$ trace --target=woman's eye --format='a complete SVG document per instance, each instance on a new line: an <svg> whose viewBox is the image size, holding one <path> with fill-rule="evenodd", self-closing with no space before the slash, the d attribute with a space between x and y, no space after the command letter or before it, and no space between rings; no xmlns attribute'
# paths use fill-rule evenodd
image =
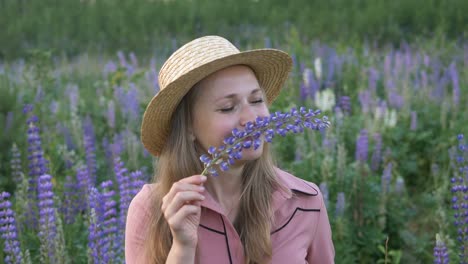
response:
<svg viewBox="0 0 468 264"><path fill-rule="evenodd" d="M229 112L233 110L234 108L235 107L231 107L227 108L223 108L218 111L225 112Z"/></svg>
<svg viewBox="0 0 468 264"><path fill-rule="evenodd" d="M263 99L259 99L254 101L251 103L257 104L258 103L262 103L263 101Z"/></svg>

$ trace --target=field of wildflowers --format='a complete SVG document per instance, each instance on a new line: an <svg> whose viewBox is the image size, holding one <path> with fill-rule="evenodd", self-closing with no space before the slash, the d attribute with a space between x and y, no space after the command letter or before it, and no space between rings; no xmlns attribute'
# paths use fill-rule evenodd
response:
<svg viewBox="0 0 468 264"><path fill-rule="evenodd" d="M466 243L468 235L467 154L466 137L468 133L468 44L433 40L421 43L403 43L397 46L377 47L370 44L353 47L342 44L333 45L303 40L291 33L286 43L266 38L264 43L253 42L241 45L241 49L267 46L287 50L294 57L294 69L281 95L270 111L286 111L294 107L318 108L328 116L331 126L320 133L310 132L278 138L272 141L279 166L319 185L325 197L332 228L338 263L449 263L464 263L468 260ZM123 244L126 211L132 198L153 175L152 159L139 142L139 130L144 106L158 90L157 75L159 67L169 53L166 46L150 56L137 58L136 54L120 52L114 57L96 54L83 54L70 59L43 51L33 51L28 57L10 62L0 62L0 238L0 259L6 263L124 263Z"/></svg>

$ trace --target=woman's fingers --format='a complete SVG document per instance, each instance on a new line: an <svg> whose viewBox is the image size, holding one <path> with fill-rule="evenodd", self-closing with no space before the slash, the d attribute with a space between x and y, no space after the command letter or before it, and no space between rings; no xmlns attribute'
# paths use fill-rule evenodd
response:
<svg viewBox="0 0 468 264"><path fill-rule="evenodd" d="M167 220L169 225L174 231L178 231L179 229L183 227L182 224L187 218L189 216L193 214L196 215L200 213L201 211L201 207L199 206L194 205L190 204L185 204L171 217Z"/></svg>
<svg viewBox="0 0 468 264"><path fill-rule="evenodd" d="M169 219L174 215L185 205L192 205L194 201L200 201L204 200L204 196L198 192L192 191L180 191L175 194L173 199L169 202L163 203L162 208L164 214L167 220L168 219Z"/></svg>
<svg viewBox="0 0 468 264"><path fill-rule="evenodd" d="M163 201L162 209L165 210L165 204L167 207L168 201L172 201L174 197L178 192L189 191L199 192L200 193L204 191L204 187L200 185L206 181L206 176L196 175L195 175L183 179L173 184L173 185L170 190L163 198L162 203Z"/></svg>

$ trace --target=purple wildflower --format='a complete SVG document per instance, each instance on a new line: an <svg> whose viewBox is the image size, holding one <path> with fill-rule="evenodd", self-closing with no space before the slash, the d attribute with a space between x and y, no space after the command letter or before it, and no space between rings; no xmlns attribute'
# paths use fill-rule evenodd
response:
<svg viewBox="0 0 468 264"><path fill-rule="evenodd" d="M54 194L52 188L52 178L49 174L44 174L39 177L38 182L38 194L39 224L39 231L38 236L41 242L41 256L45 262L50 263L56 263L59 256L57 254L58 245L56 245L57 229L57 216L54 203Z"/></svg>
<svg viewBox="0 0 468 264"><path fill-rule="evenodd" d="M372 103L371 95L370 91L366 90L364 91L359 92L359 99L363 113L366 114L370 111Z"/></svg>
<svg viewBox="0 0 468 264"><path fill-rule="evenodd" d="M5 125L4 132L2 133L6 134L11 128L13 124L14 118L14 113L11 111L10 110L7 114Z"/></svg>
<svg viewBox="0 0 468 264"><path fill-rule="evenodd" d="M137 171L131 172L130 175L130 184L131 186L130 191L130 195L132 199L141 189L145 183L142 171L138 170Z"/></svg>
<svg viewBox="0 0 468 264"><path fill-rule="evenodd" d="M452 204L452 208L454 211L454 225L457 231L457 240L459 244L459 255L462 260L465 256L466 242L468 239L468 230L467 225L468 221L468 195L465 194L468 190L468 186L466 184L466 178L468 171L464 174L463 172L468 166L463 166L467 163L464 157L466 149L464 147L463 142L463 135L458 135L457 138L459 141L459 146L458 151L455 155L451 155L452 164L455 168L455 174L451 180Z"/></svg>
<svg viewBox="0 0 468 264"><path fill-rule="evenodd" d="M70 95L69 96L70 109L71 113L76 113L78 109L79 99L79 90L77 85L75 84L68 84L66 88L66 94Z"/></svg>
<svg viewBox="0 0 468 264"><path fill-rule="evenodd" d="M95 137L93 123L88 115L83 122L83 140L85 152L87 169L88 169L88 173L90 184L94 186L96 182L97 166L96 158Z"/></svg>
<svg viewBox="0 0 468 264"><path fill-rule="evenodd" d="M344 215L345 209L345 193L341 192L340 191L337 195L337 199L335 208L336 210L336 212L335 213L337 218L338 218Z"/></svg>
<svg viewBox="0 0 468 264"><path fill-rule="evenodd" d="M31 104L25 104L23 108L23 113L26 114L32 112L33 108L33 105Z"/></svg>
<svg viewBox="0 0 468 264"><path fill-rule="evenodd" d="M125 168L124 164L120 159L120 157L116 157L114 160L114 171L116 179L117 184L119 188L119 198L120 196L119 213L120 213L118 227L119 225L119 232L117 235L116 243L116 247L118 250L118 254L122 253L121 252L124 241L123 231L125 228L126 219L128 208L133 197L132 196L130 178L128 174L128 170Z"/></svg>
<svg viewBox="0 0 468 264"><path fill-rule="evenodd" d="M78 196L83 198L87 196L91 187L94 186L91 182L90 176L88 170L86 166L79 166L76 170L76 191L78 194ZM79 202L78 207L81 212L87 208L86 199L80 199Z"/></svg>
<svg viewBox="0 0 468 264"><path fill-rule="evenodd" d="M328 207L329 201L329 193L328 186L326 182L322 182L321 184L320 182L319 188L322 193L323 199L326 207Z"/></svg>
<svg viewBox="0 0 468 264"><path fill-rule="evenodd" d="M368 154L368 134L367 130L361 130L360 134L356 142L356 146L355 159L360 162L362 163L366 163L367 162Z"/></svg>
<svg viewBox="0 0 468 264"><path fill-rule="evenodd" d="M80 210L80 202L83 196L78 196L79 190L75 180L71 176L67 175L65 181L63 188L63 202L60 211L64 218L66 226L67 225L73 224L77 215Z"/></svg>
<svg viewBox="0 0 468 264"><path fill-rule="evenodd" d="M339 107L343 110L343 112L347 114L351 114L351 100L349 96L341 96L338 103Z"/></svg>
<svg viewBox="0 0 468 264"><path fill-rule="evenodd" d="M412 131L416 131L417 129L417 112L413 111L411 111L411 121L410 130Z"/></svg>
<svg viewBox="0 0 468 264"><path fill-rule="evenodd" d="M382 192L384 193L388 193L389 191L390 184L392 175L392 169L393 165L392 162L390 162L386 165L381 178Z"/></svg>
<svg viewBox="0 0 468 264"><path fill-rule="evenodd" d="M440 238L439 234L437 234L436 237L436 243L434 249L434 264L448 264L449 262L449 256L447 248L445 244Z"/></svg>
<svg viewBox="0 0 468 264"><path fill-rule="evenodd" d="M22 263L23 258L21 250L20 245L17 229L16 218L15 213L12 209L12 204L9 200L10 194L6 192L2 192L0 195L0 233L1 237L4 242L4 248L5 256L4 260L6 264L18 264Z"/></svg>
<svg viewBox="0 0 468 264"><path fill-rule="evenodd" d="M115 73L113 72L117 71L117 65L111 60L109 61L105 64L103 74L104 72L104 77L108 78L106 77L110 74L108 73Z"/></svg>
<svg viewBox="0 0 468 264"><path fill-rule="evenodd" d="M455 62L452 62L449 67L449 73L451 78L453 91L452 93L453 97L453 103L456 107L459 103L460 99L460 89L458 73L456 67Z"/></svg>
<svg viewBox="0 0 468 264"><path fill-rule="evenodd" d="M90 206L89 211L90 223L88 229L89 233L88 238L88 246L91 254L90 258L93 259L93 263L108 263L116 260L116 256L117 245L116 236L119 231L118 223L116 218L117 214L116 206L117 204L113 199L115 192L109 188L113 185L113 181L106 181L101 184L102 192L101 194L95 187L90 188L89 199L89 204Z"/></svg>
<svg viewBox="0 0 468 264"><path fill-rule="evenodd" d="M28 127L27 133L28 141L28 146L29 174L29 181L28 196L30 208L27 214L32 214L25 218L32 222L26 224L36 227L37 223L37 211L36 196L38 192L38 178L42 175L48 173L48 161L45 159L38 127L37 128L36 124L38 120L37 116L32 115L27 121Z"/></svg>
<svg viewBox="0 0 468 264"><path fill-rule="evenodd" d="M262 141L271 142L275 135L285 136L289 132L298 133L303 132L305 128L316 130L322 130L328 127L330 124L327 117L323 115L322 119L316 118L320 114L320 110L314 110L301 107L298 111L295 107L289 112L284 113L278 112L272 114L268 117L259 117L253 122L248 122L242 131L236 128L232 132L232 136L225 138L222 145L217 148L210 148L210 156L204 154L199 158L204 164L205 168L201 175L207 174L217 176L218 172L215 166L223 170L228 169L228 166L234 164L236 160L241 159L241 153L243 149L252 147L256 149L261 146Z"/></svg>
<svg viewBox="0 0 468 264"><path fill-rule="evenodd" d="M371 167L372 171L376 171L379 169L382 159L381 151L382 147L382 138L380 134L375 134L374 136L375 146L374 144L374 149L371 160Z"/></svg>
<svg viewBox="0 0 468 264"><path fill-rule="evenodd" d="M377 82L379 79L378 71L374 68L370 68L369 70L368 85L369 91L371 91L371 93L375 94L377 90Z"/></svg>
<svg viewBox="0 0 468 264"><path fill-rule="evenodd" d="M22 170L21 159L21 154L19 150L16 145L17 144L13 144L11 154L12 152L12 157L10 162L11 168L11 174L13 178L13 179L17 185L21 183L24 177Z"/></svg>

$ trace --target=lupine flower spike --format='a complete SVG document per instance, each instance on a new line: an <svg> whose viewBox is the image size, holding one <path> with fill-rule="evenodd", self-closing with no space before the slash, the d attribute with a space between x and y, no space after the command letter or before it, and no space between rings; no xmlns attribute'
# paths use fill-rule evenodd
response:
<svg viewBox="0 0 468 264"><path fill-rule="evenodd" d="M218 147L210 147L207 154L202 155L200 159L204 164L205 170L200 174L207 175L218 176L217 166L222 171L227 171L230 165L234 165L235 161L241 159L241 153L243 149L248 149L252 147L256 150L261 146L262 141L271 142L275 135L285 136L288 132L301 133L306 129L317 130L323 130L331 125L327 117L318 118L321 112L320 110L314 110L301 107L298 111L295 107L290 111L285 113L277 112L272 114L268 117L257 117L255 122L248 122L245 126L245 130L240 130L236 128L232 131L232 136L225 138L222 145Z"/></svg>

